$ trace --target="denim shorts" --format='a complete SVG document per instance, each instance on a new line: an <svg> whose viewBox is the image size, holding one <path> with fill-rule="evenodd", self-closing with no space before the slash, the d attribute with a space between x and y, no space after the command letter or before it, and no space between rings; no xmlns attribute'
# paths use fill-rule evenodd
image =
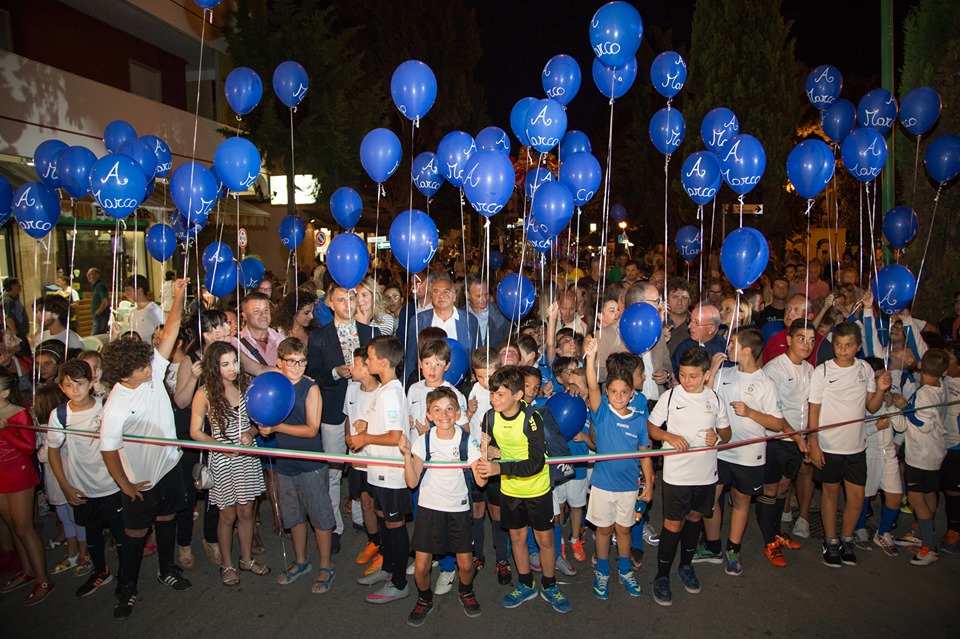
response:
<svg viewBox="0 0 960 639"><path fill-rule="evenodd" d="M285 528L292 528L297 525L308 522L320 530L333 530L336 524L333 508L329 493L329 477L327 468L294 475L276 474L279 507Z"/></svg>

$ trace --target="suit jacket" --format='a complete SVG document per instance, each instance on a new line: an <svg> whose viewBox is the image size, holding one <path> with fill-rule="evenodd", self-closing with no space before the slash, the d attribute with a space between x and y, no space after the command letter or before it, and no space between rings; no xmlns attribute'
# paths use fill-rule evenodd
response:
<svg viewBox="0 0 960 639"><path fill-rule="evenodd" d="M478 338L468 351L468 355L481 346L486 346L488 337L491 349L496 349L500 344L506 340L510 327L510 322L494 303L488 303L487 309L488 313L487 326L487 334L479 333L479 320L477 320L478 324ZM472 320L477 317L468 306L467 311L470 315Z"/></svg>
<svg viewBox="0 0 960 639"><path fill-rule="evenodd" d="M305 374L315 380L321 390L322 404L321 423L332 424L342 424L346 418L343 410L348 381L343 378L337 379L333 378L333 370L337 367L345 365L345 361L334 321L310 332L308 340L307 369ZM358 322L357 329L360 345L364 346L374 337L379 335L379 330Z"/></svg>
<svg viewBox="0 0 960 639"><path fill-rule="evenodd" d="M417 338L420 331L432 325L434 314L434 308L417 313L416 320L409 323L405 345L404 379L418 369ZM457 312L459 316L456 322L457 340L465 349L469 357L474 350L478 339L479 327L476 317L471 315L464 309L458 307Z"/></svg>

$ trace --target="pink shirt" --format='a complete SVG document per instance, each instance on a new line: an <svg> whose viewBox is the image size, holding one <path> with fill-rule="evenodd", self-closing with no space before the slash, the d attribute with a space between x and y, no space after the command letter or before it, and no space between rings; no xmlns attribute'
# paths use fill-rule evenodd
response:
<svg viewBox="0 0 960 639"><path fill-rule="evenodd" d="M255 340L250 333L247 326L239 333L239 337L232 340L233 344L250 357L255 360L260 360L242 343L238 341L242 339L255 348L258 352L264 363L268 366L276 366L278 345L284 339L282 335L272 328L268 328L266 345Z"/></svg>

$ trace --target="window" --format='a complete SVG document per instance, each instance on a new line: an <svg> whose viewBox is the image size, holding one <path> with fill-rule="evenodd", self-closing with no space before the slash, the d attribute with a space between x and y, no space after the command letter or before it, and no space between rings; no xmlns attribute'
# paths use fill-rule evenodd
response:
<svg viewBox="0 0 960 639"><path fill-rule="evenodd" d="M161 75L160 71L131 60L129 61L130 77L130 92L158 102L162 102L162 94Z"/></svg>
<svg viewBox="0 0 960 639"><path fill-rule="evenodd" d="M4 9L0 9L0 50L11 52L13 52L13 42L11 18L10 12Z"/></svg>

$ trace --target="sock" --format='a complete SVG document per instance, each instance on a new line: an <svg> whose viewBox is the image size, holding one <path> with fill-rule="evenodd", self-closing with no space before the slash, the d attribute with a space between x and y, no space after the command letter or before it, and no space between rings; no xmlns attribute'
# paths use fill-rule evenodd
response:
<svg viewBox="0 0 960 639"><path fill-rule="evenodd" d="M428 602L432 602L433 598L433 592L431 588L426 589L428 590L422 590L418 589L418 595L421 600Z"/></svg>
<svg viewBox="0 0 960 639"><path fill-rule="evenodd" d="M702 527L702 521L692 522L688 520L684 524L680 533L680 565L682 566L691 564L695 552L698 544Z"/></svg>
<svg viewBox="0 0 960 639"><path fill-rule="evenodd" d="M143 556L143 551L146 544L147 535L140 537L127 537L123 546L122 552L124 553L125 559L120 562L123 566L124 576L123 584L131 586L136 589ZM118 552L121 550L118 545Z"/></svg>
<svg viewBox="0 0 960 639"><path fill-rule="evenodd" d="M599 559L598 557L596 567L597 571L604 575L609 575L609 559Z"/></svg>
<svg viewBox="0 0 960 639"><path fill-rule="evenodd" d="M741 543L733 543L728 537L727 546L728 551L732 550L738 553L741 551Z"/></svg>
<svg viewBox="0 0 960 639"><path fill-rule="evenodd" d="M537 554L540 552L539 547L536 542L532 527L528 527L527 543L528 547L528 551L530 555Z"/></svg>
<svg viewBox="0 0 960 639"><path fill-rule="evenodd" d="M855 527L857 530L866 528L867 516L870 503L870 498L865 498L864 501L860 516Z"/></svg>
<svg viewBox="0 0 960 639"><path fill-rule="evenodd" d="M485 524L484 517L479 518L472 518L471 525L471 535L473 552L475 557L479 559L484 559L485 531Z"/></svg>
<svg viewBox="0 0 960 639"><path fill-rule="evenodd" d="M631 561L629 557L618 557L617 563L618 567L619 574L627 574L632 570L632 566Z"/></svg>
<svg viewBox="0 0 960 639"><path fill-rule="evenodd" d="M782 519L783 514L784 516L787 497L786 495L782 496L778 495L775 501L775 507L776 511ZM780 532L779 523L778 524L778 533Z"/></svg>
<svg viewBox="0 0 960 639"><path fill-rule="evenodd" d="M394 560L394 556L392 544L392 539L386 526L384 518L378 516L378 529L381 540L381 553L383 557L382 570L391 575L395 571ZM405 572L406 565L401 567Z"/></svg>
<svg viewBox="0 0 960 639"><path fill-rule="evenodd" d="M711 553L718 554L722 553L722 544L720 539L715 540L706 540L705 544L707 548Z"/></svg>
<svg viewBox="0 0 960 639"><path fill-rule="evenodd" d="M125 575L128 571L127 567L128 557L124 549L128 539L125 532L120 515L117 512L115 517L107 522L107 526L112 533L116 543L116 550L118 558L118 564L114 571L118 584L125 583Z"/></svg>
<svg viewBox="0 0 960 639"><path fill-rule="evenodd" d="M891 531L900 513L899 508L890 508L885 504L883 504L881 512L881 518L877 534L882 536L882 535Z"/></svg>
<svg viewBox="0 0 960 639"><path fill-rule="evenodd" d="M681 537L681 533L671 531L664 527L660 535L660 542L657 548L658 568L656 578L669 577L671 567L676 556L677 550Z"/></svg>
<svg viewBox="0 0 960 639"><path fill-rule="evenodd" d="M933 520L932 518L918 519L920 534L923 544L932 550L936 550L936 545L934 535Z"/></svg>
<svg viewBox="0 0 960 639"><path fill-rule="evenodd" d="M381 538L379 530L375 531L377 532L371 533L367 532L368 542L375 544L377 546L381 546Z"/></svg>
<svg viewBox="0 0 960 639"><path fill-rule="evenodd" d="M105 553L105 546L103 534L102 523L99 521L90 526L86 526L86 531L88 550L94 570L95 575L106 572L107 568Z"/></svg>
<svg viewBox="0 0 960 639"><path fill-rule="evenodd" d="M531 571L526 573L518 573L518 582L529 588L533 588L533 577Z"/></svg>
<svg viewBox="0 0 960 639"><path fill-rule="evenodd" d="M646 515L643 516L645 517L633 525L631 532L631 549L643 550L643 523L646 519Z"/></svg>
<svg viewBox="0 0 960 639"><path fill-rule="evenodd" d="M546 590L555 586L556 586L556 577L547 577L543 576L541 580L542 584L542 589Z"/></svg>
<svg viewBox="0 0 960 639"><path fill-rule="evenodd" d="M562 532L562 525L557 524L559 525L555 525L553 530L554 536L555 552L557 558L561 557L563 547Z"/></svg>
<svg viewBox="0 0 960 639"><path fill-rule="evenodd" d="M392 582L397 589L402 590L406 587L407 583L406 568L404 564L410 552L410 545L408 533L405 525L400 527L389 529L389 533L392 537L394 548L394 560L395 568L392 574Z"/></svg>
<svg viewBox="0 0 960 639"><path fill-rule="evenodd" d="M496 561L508 561L510 552L509 545L509 536L507 532L501 525L500 520L492 520L493 544L495 549Z"/></svg>
<svg viewBox="0 0 960 639"><path fill-rule="evenodd" d="M948 529L949 530L960 533L960 495L945 495L945 507Z"/></svg>
<svg viewBox="0 0 960 639"><path fill-rule="evenodd" d="M472 579L469 583L465 583L461 580L458 586L458 590L459 594L464 595L473 593Z"/></svg>
<svg viewBox="0 0 960 639"><path fill-rule="evenodd" d="M159 568L161 572L167 571L171 566L175 565L176 525L175 520L163 521L158 520L155 525L156 535L158 550L157 554L158 558Z"/></svg>
<svg viewBox="0 0 960 639"><path fill-rule="evenodd" d="M779 532L779 521L775 498L762 495L757 498L756 509L756 513L764 544L768 545L775 542L777 533Z"/></svg>

